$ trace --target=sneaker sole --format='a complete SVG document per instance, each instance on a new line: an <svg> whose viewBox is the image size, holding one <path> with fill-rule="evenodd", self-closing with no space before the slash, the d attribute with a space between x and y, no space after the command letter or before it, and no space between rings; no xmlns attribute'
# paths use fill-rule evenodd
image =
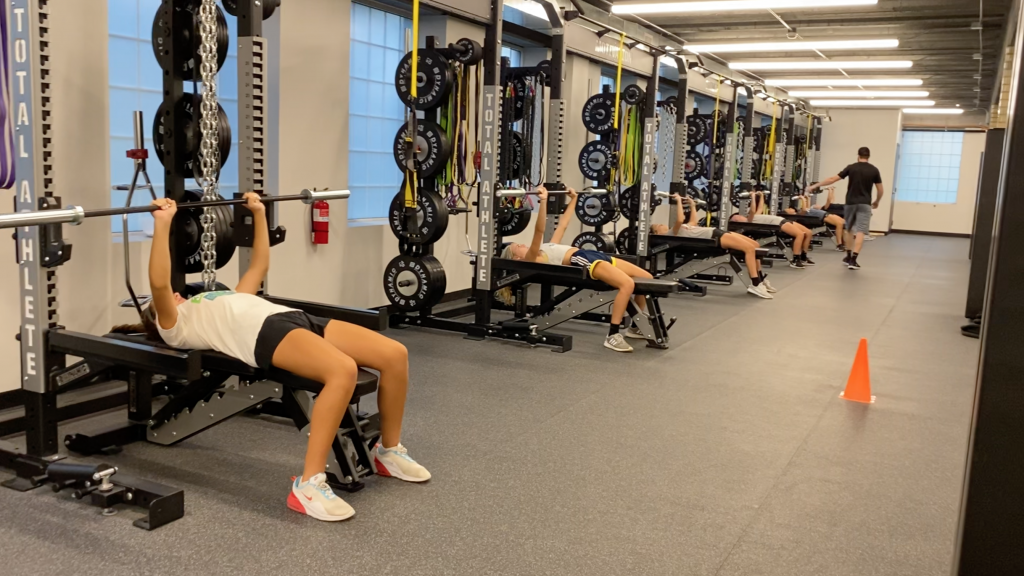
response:
<svg viewBox="0 0 1024 576"><path fill-rule="evenodd" d="M377 475L385 477L393 477L404 481L417 483L429 481L431 477L423 478L419 478L408 476L400 471L391 471L380 459L375 456L374 459L377 470Z"/></svg>
<svg viewBox="0 0 1024 576"><path fill-rule="evenodd" d="M756 291L750 290L748 288L747 293L758 297L764 299L773 299L773 297L769 294L762 294Z"/></svg>
<svg viewBox="0 0 1024 576"><path fill-rule="evenodd" d="M355 511L343 516L331 516L320 513L314 510L310 510L305 508L296 496L294 491L291 491L287 499L287 504L288 508L294 511L314 518L321 521L332 522L342 521L350 518L355 515Z"/></svg>
<svg viewBox="0 0 1024 576"><path fill-rule="evenodd" d="M626 338L641 339L645 340L647 339L644 335L640 334L632 334L627 331L627 332L623 333Z"/></svg>
<svg viewBox="0 0 1024 576"><path fill-rule="evenodd" d="M604 346L604 347L612 350L617 352L630 353L634 351L632 348L624 349L622 349L616 348L610 345L606 342L605 341Z"/></svg>
<svg viewBox="0 0 1024 576"><path fill-rule="evenodd" d="M858 266L847 266L849 270L858 270L861 268Z"/></svg>
<svg viewBox="0 0 1024 576"><path fill-rule="evenodd" d="M805 269L805 267L803 266L798 266L791 264L790 263L789 267L795 269Z"/></svg>

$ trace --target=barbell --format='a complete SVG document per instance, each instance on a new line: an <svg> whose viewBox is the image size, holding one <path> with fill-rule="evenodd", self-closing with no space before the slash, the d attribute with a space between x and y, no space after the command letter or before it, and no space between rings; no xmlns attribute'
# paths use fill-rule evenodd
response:
<svg viewBox="0 0 1024 576"><path fill-rule="evenodd" d="M70 223L77 226L86 218L114 216L120 215L153 212L160 208L153 205L140 206L87 210L80 206L71 206L61 209L24 212L0 215L0 229ZM260 199L263 204L278 202L300 200L305 204L311 204L316 201L348 198L351 192L347 190L329 190L319 191L304 189L299 195L263 196ZM247 203L246 198L235 198L222 200L191 202L186 205L189 209L233 205L242 205Z"/></svg>
<svg viewBox="0 0 1024 576"><path fill-rule="evenodd" d="M528 195L538 195L538 191L527 191L523 189L515 188L510 188L497 191L496 195L500 198L513 197L522 197ZM590 187L588 187L578 192L578 195L591 195L595 196L608 194L608 190ZM550 196L568 195L570 193L566 190L551 190L546 193Z"/></svg>

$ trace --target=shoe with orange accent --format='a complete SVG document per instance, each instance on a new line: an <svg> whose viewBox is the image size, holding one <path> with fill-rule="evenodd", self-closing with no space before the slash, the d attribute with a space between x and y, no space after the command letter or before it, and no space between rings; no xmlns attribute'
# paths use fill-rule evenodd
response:
<svg viewBox="0 0 1024 576"><path fill-rule="evenodd" d="M301 477L295 477L287 502L288 507L297 512L305 514L322 521L341 521L352 517L355 513L354 509L336 495L326 481L326 476L323 472L314 476L307 482L303 482Z"/></svg>
<svg viewBox="0 0 1024 576"><path fill-rule="evenodd" d="M430 479L431 475L428 471L409 456L406 448L400 444L392 448L385 449L381 444L377 444L374 455L378 475L393 477L410 482L423 482Z"/></svg>

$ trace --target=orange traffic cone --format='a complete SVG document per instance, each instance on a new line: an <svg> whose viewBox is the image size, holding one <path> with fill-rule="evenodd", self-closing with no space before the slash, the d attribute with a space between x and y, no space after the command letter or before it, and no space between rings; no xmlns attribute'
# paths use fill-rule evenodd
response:
<svg viewBox="0 0 1024 576"><path fill-rule="evenodd" d="M844 392L840 393L840 398L863 403L873 403L876 397L871 395L869 365L867 347L867 339L861 338L853 366Z"/></svg>

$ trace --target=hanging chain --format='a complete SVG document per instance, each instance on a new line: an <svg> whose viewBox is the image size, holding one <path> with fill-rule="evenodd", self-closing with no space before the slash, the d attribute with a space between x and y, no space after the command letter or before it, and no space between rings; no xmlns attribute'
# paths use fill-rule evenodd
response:
<svg viewBox="0 0 1024 576"><path fill-rule="evenodd" d="M219 200L217 174L220 165L219 148L218 104L216 90L217 58L217 6L215 0L203 0L199 10L201 41L199 52L201 63L200 69L202 84L200 127L201 139L200 156L202 173L200 183L203 190L202 201ZM201 256L203 265L202 278L206 292L214 290L216 283L216 234L215 229L217 217L212 208L205 207L200 220L202 226L201 247Z"/></svg>

